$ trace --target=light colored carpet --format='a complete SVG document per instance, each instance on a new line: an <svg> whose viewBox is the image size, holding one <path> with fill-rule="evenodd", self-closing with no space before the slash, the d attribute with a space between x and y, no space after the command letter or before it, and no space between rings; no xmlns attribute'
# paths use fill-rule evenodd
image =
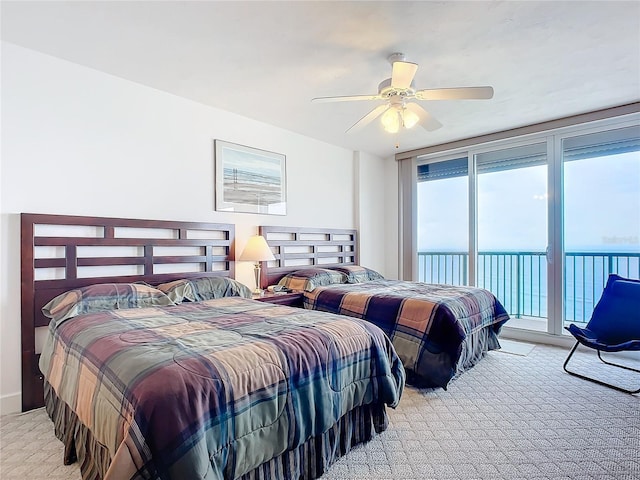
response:
<svg viewBox="0 0 640 480"><path fill-rule="evenodd" d="M505 479L640 480L640 397L621 393L568 375L561 369L567 350L556 347L538 345L526 356L490 352L478 365L450 384L448 391L407 388L397 409L389 411L391 422L389 429L367 444L357 448L341 459L323 476L323 480L442 480ZM77 466L63 467L62 462L62 445L53 435L51 423L42 409L22 415L0 417L0 478L10 480L80 479ZM593 362L595 355L578 354L576 367L594 373L602 369ZM610 380L614 378L610 366L604 376Z"/></svg>

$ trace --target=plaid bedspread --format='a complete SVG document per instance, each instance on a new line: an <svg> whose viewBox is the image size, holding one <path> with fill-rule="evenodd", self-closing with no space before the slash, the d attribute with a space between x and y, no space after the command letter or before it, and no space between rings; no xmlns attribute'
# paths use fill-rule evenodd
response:
<svg viewBox="0 0 640 480"><path fill-rule="evenodd" d="M365 319L381 328L390 338L406 369L419 376L420 383L430 386L446 387L456 373L457 363L461 355L463 343L471 335L483 329L488 329L497 337L502 325L510 318L504 308L491 292L479 288L429 284L394 280L377 280L369 282L318 287L311 292L304 292L304 304L305 308L337 313Z"/></svg>
<svg viewBox="0 0 640 480"><path fill-rule="evenodd" d="M353 407L371 404L398 405L404 384L404 370L390 342L379 329L363 321L233 297L166 307L121 310L81 315L58 324L52 322L39 366L58 397L69 405L96 440L108 449L112 460L107 478L235 479L288 449L297 447L311 437L327 431Z"/></svg>

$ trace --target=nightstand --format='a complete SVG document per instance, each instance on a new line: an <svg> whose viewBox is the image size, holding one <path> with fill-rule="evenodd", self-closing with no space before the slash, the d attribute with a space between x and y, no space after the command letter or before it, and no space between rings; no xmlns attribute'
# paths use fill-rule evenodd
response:
<svg viewBox="0 0 640 480"><path fill-rule="evenodd" d="M303 307L303 293L300 291L296 291L283 293L277 292L279 293L269 292L265 291L263 296L254 296L251 298L258 301L301 308Z"/></svg>

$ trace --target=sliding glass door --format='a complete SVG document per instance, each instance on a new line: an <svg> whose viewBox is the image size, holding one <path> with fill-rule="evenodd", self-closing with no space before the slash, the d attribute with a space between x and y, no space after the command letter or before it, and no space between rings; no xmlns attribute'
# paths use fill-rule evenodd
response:
<svg viewBox="0 0 640 480"><path fill-rule="evenodd" d="M475 154L477 213L476 223L477 245L476 285L489 290L496 295L512 317L511 326L542 331L547 331L547 249L548 241L547 146L545 142Z"/></svg>
<svg viewBox="0 0 640 480"><path fill-rule="evenodd" d="M563 327L572 322L587 323L611 273L640 280L640 126L637 121L618 121L588 126L565 128L530 136L528 140L514 139L467 147L441 154L417 158L416 214L417 250L417 279L424 282L476 286L488 289L497 296L511 315L508 327L556 335L565 334Z"/></svg>
<svg viewBox="0 0 640 480"><path fill-rule="evenodd" d="M564 266L564 302L563 317L565 323L575 322L588 323L594 307L601 295L609 274L616 273L629 278L640 278L640 127L629 127L562 139L563 196Z"/></svg>
<svg viewBox="0 0 640 480"><path fill-rule="evenodd" d="M468 285L469 207L468 159L465 157L439 161L418 166L417 207L418 226L417 230L418 260L418 276L421 282L460 285Z"/></svg>
<svg viewBox="0 0 640 480"><path fill-rule="evenodd" d="M465 285L476 285L491 291L499 298L519 327L547 331L547 261L546 252L548 240L547 198L547 144L544 142L423 163L417 166L417 208L418 280L430 283ZM471 182L469 174L470 167L475 173Z"/></svg>

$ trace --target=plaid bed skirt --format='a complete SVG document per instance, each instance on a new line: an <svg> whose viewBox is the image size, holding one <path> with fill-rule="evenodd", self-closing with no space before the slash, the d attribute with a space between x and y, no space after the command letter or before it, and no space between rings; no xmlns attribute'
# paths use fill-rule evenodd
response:
<svg viewBox="0 0 640 480"><path fill-rule="evenodd" d="M281 479L285 480L316 479L323 475L336 460L350 451L352 447L370 440L388 428L388 418L384 404L374 404L355 408L343 416L333 427L323 434L311 438L297 448L283 453L242 476L238 480L268 480ZM49 383L44 381L45 408L54 425L55 436L65 445L63 462L66 466L78 460L83 480L103 480L111 462L108 450L95 440L89 429L81 423L76 415L66 403L60 400Z"/></svg>

